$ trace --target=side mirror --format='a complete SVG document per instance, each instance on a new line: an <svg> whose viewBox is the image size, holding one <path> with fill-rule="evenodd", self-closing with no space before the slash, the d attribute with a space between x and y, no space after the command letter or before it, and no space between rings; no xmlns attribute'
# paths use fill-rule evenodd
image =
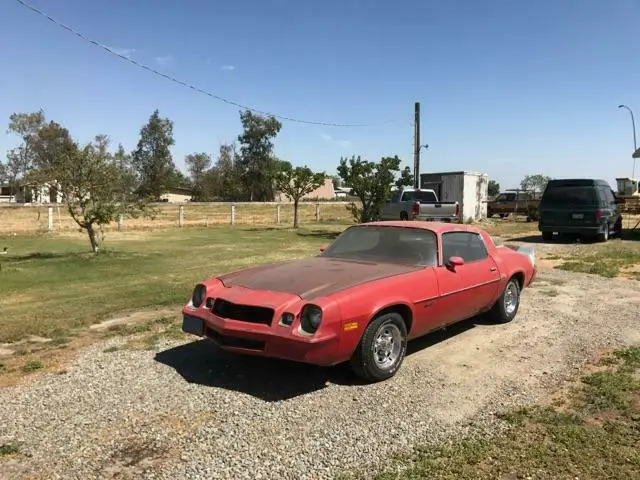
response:
<svg viewBox="0 0 640 480"><path fill-rule="evenodd" d="M464 265L464 259L461 257L454 256L449 258L447 266L451 267L455 267Z"/></svg>

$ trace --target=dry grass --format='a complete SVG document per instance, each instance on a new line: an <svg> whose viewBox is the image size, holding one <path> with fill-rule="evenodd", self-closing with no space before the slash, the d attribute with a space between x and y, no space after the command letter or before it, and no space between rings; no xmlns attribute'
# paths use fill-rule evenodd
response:
<svg viewBox="0 0 640 480"><path fill-rule="evenodd" d="M5 205L0 207L0 234L21 234L46 232L48 228L48 206ZM184 226L198 226L202 227L231 224L231 203L184 203ZM276 225L277 211L277 203L235 203L235 225ZM125 219L125 230L138 229L146 229L175 227L179 225L179 204L154 204L155 218ZM347 209L348 202L322 202L318 204L319 214L319 221L323 223L350 222L352 217ZM53 205L53 229L58 232L78 230L78 226L69 215L63 205ZM301 225L316 223L316 203L302 202L299 211ZM280 225L285 226L293 224L293 204L283 203L280 207ZM104 227L105 231L117 230L117 223L113 222Z"/></svg>

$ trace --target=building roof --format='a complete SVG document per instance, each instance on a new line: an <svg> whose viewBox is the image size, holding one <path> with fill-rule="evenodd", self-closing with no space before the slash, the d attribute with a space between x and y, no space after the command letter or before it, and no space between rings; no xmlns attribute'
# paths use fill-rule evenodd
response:
<svg viewBox="0 0 640 480"><path fill-rule="evenodd" d="M449 171L447 172L431 172L421 173L420 176L435 175L471 175L484 176L489 174L477 171Z"/></svg>

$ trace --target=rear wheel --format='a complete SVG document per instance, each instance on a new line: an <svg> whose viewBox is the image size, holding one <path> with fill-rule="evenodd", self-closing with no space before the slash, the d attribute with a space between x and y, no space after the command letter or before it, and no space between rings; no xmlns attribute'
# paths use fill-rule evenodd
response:
<svg viewBox="0 0 640 480"><path fill-rule="evenodd" d="M549 242L553 240L553 232L542 232L542 237L543 241L548 242Z"/></svg>
<svg viewBox="0 0 640 480"><path fill-rule="evenodd" d="M605 242L609 240L609 226L608 222L605 222L602 232L598 235L598 240L601 242Z"/></svg>
<svg viewBox="0 0 640 480"><path fill-rule="evenodd" d="M513 320L518 312L520 297L520 286L518 281L514 276L508 282L502 294L489 313L492 320L497 323L507 323Z"/></svg>
<svg viewBox="0 0 640 480"><path fill-rule="evenodd" d="M619 238L622 238L622 232L623 226L622 221L622 217L621 218L620 216L616 222L614 229L615 236Z"/></svg>
<svg viewBox="0 0 640 480"><path fill-rule="evenodd" d="M409 220L408 219L408 215L407 212L403 211L400 214L400 220L405 221Z"/></svg>
<svg viewBox="0 0 640 480"><path fill-rule="evenodd" d="M387 313L380 316L371 321L364 333L359 344L350 361L351 368L358 376L370 382L382 381L395 375L402 363L406 354L407 342L407 332L405 323L402 317L396 313Z"/></svg>

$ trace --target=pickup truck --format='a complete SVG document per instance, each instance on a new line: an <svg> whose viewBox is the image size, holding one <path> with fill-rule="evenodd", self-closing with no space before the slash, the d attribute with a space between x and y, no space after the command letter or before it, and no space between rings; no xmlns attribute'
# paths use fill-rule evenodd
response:
<svg viewBox="0 0 640 480"><path fill-rule="evenodd" d="M528 222L538 220L539 198L532 194L527 192L522 192L516 193L506 192L500 194L493 200L487 202L487 213L489 218L497 214L503 218L511 214L518 215L525 215Z"/></svg>
<svg viewBox="0 0 640 480"><path fill-rule="evenodd" d="M422 189L405 188L394 191L390 201L384 205L381 211L380 216L382 220L417 220L426 221L430 220L451 222L456 221L460 221L460 207L458 202L439 202L435 191L430 189Z"/></svg>

